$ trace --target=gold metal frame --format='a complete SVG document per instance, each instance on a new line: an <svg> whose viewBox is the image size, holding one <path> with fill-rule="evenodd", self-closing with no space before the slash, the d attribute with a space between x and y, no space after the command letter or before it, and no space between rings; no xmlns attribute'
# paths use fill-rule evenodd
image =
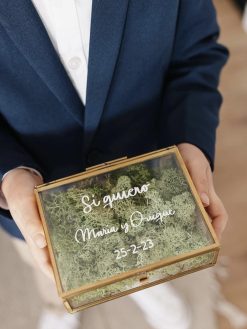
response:
<svg viewBox="0 0 247 329"><path fill-rule="evenodd" d="M203 205L192 180L177 147L175 145L170 147L150 152L130 158L124 157L89 167L83 172L40 185L36 186L34 190L40 215L44 229L56 283L58 294L62 299L67 310L72 313L118 297L126 295L131 293L184 275L213 265L216 263L220 245L218 239L212 226L211 221ZM181 255L170 257L165 259L145 266L141 268L131 270L127 272L116 275L110 278L100 280L95 283L91 283L65 292L62 287L61 280L54 255L46 221L41 201L38 193L47 190L63 185L72 183L87 178L117 169L125 167L132 164L136 164L141 162L163 156L169 154L175 154L178 161L190 187L192 193L200 210L214 242L212 245ZM113 296L109 296L102 299L74 309L72 309L67 299L82 293L95 289L132 277L140 275L144 273L203 254L207 253L215 250L216 254L214 261L211 264L177 274L178 275L173 276L149 283L143 283L138 287L119 293Z"/></svg>
<svg viewBox="0 0 247 329"><path fill-rule="evenodd" d="M71 313L75 313L79 311L84 310L91 307L120 297L125 296L138 291L157 285L162 283L167 282L186 275L192 273L211 267L215 265L218 257L219 251L220 250L216 250L214 260L209 264L200 266L196 268L181 272L175 275L171 275L168 277L151 282L144 284L142 284L138 287L133 288L113 295L105 297L100 300L94 301L82 306L73 309L70 305L68 301L69 300L63 299L63 302L67 310Z"/></svg>

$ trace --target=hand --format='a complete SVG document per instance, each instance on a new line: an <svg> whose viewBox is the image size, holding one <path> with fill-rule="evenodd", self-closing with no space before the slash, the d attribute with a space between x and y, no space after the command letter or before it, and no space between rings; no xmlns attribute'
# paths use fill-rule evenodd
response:
<svg viewBox="0 0 247 329"><path fill-rule="evenodd" d="M43 184L42 178L32 173L25 169L20 168L16 168L9 173L4 179L2 183L2 193L6 199L9 210L13 218L25 239L36 262L40 269L50 278L55 282L48 251L47 244L38 210L34 193L34 189L35 185Z"/></svg>
<svg viewBox="0 0 247 329"><path fill-rule="evenodd" d="M191 144L187 143L182 143L177 145L196 188L198 192L202 202L206 210L212 221L212 224L219 239L221 239L222 234L226 226L228 220L228 216L226 211L222 202L216 193L214 188L212 171L208 160L202 151L197 147Z"/></svg>

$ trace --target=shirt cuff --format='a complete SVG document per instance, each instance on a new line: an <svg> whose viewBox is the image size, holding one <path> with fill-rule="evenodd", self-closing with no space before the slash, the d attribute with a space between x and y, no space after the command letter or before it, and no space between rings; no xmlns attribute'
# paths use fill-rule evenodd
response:
<svg viewBox="0 0 247 329"><path fill-rule="evenodd" d="M2 180L0 183L0 208L7 210L9 209L7 203L7 202L3 194L1 187L1 185L5 177L16 168L20 168L28 170L34 174L40 176L43 180L42 174L41 176L40 172L33 168L24 166L19 166L15 168L8 171L3 175Z"/></svg>

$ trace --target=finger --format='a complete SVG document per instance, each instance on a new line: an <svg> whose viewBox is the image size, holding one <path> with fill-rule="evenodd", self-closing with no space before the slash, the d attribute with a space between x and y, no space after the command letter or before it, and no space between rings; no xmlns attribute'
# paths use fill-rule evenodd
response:
<svg viewBox="0 0 247 329"><path fill-rule="evenodd" d="M214 195L211 197L211 201L209 207L207 208L207 212L212 220L212 224L216 233L216 234L221 240L222 234L227 224L228 219L228 215L224 206L222 202L215 192Z"/></svg>
<svg viewBox="0 0 247 329"><path fill-rule="evenodd" d="M218 237L221 238L223 232L227 224L228 220L228 215L226 210L221 200L215 191L214 186L213 180L213 176L210 167L207 173L209 184L209 192L210 200L212 200L212 204L211 207L207 208L207 211L210 216L212 220L212 223Z"/></svg>
<svg viewBox="0 0 247 329"><path fill-rule="evenodd" d="M35 251L34 250L33 257L34 255L34 259L37 265L45 275L55 283L55 280L51 264L49 259L50 258L46 256L48 255L43 255L40 257L41 255L37 255ZM41 250L44 251L45 248ZM48 260L45 260L46 259Z"/></svg>
<svg viewBox="0 0 247 329"><path fill-rule="evenodd" d="M46 263L48 264L44 264L43 271L44 274L53 281L54 284L56 284L54 275L53 270L50 264L51 263Z"/></svg>
<svg viewBox="0 0 247 329"><path fill-rule="evenodd" d="M55 280L53 270L51 264L49 260L45 262L44 261L42 262L38 262L39 258L35 258L37 264L43 273L50 279L55 283Z"/></svg>
<svg viewBox="0 0 247 329"><path fill-rule="evenodd" d="M35 197L29 197L24 199L22 197L21 201L15 201L15 205L9 204L9 208L12 215L16 223L21 230L24 235L30 237L36 246L38 248L42 248L46 247L47 243L45 237L43 228L35 200Z"/></svg>
<svg viewBox="0 0 247 329"><path fill-rule="evenodd" d="M54 283L55 281L54 276L52 268L49 254L48 249L47 247L41 249L37 248L32 239L31 239L27 237L27 244L28 244L33 257L37 265L45 275L49 277Z"/></svg>
<svg viewBox="0 0 247 329"><path fill-rule="evenodd" d="M205 207L209 206L210 202L209 193L209 183L207 175L207 167L201 168L201 163L194 161L192 164L192 162L187 164L187 167L193 182L204 206Z"/></svg>

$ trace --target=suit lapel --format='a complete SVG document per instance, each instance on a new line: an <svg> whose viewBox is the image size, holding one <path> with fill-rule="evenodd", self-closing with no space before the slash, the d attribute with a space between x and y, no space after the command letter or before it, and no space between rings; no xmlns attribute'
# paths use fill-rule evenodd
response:
<svg viewBox="0 0 247 329"><path fill-rule="evenodd" d="M91 30L89 56L88 72L87 93L85 115L85 153L89 150L93 138L100 121L110 86L119 52L126 18L129 0L94 0L93 2L91 26Z"/></svg>
<svg viewBox="0 0 247 329"><path fill-rule="evenodd" d="M50 90L81 125L83 125L83 105L64 68L50 40L39 16L31 1L32 0L0 0L0 23L2 24L10 38L19 50Z"/></svg>

